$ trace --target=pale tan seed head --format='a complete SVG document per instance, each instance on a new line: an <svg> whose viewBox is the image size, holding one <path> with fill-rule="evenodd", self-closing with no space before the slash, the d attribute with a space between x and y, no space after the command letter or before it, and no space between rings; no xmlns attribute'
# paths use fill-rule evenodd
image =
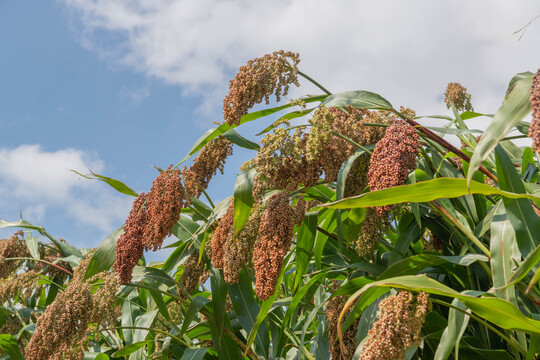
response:
<svg viewBox="0 0 540 360"><path fill-rule="evenodd" d="M467 89L459 83L449 83L446 90L445 95L445 101L447 108L451 108L452 101L458 111L474 111L471 102L471 94L467 93Z"/></svg>
<svg viewBox="0 0 540 360"><path fill-rule="evenodd" d="M540 68L533 77L532 84L530 91L530 104L532 111L532 116L533 118L530 125L528 136L532 138L533 142L532 147L536 152L540 152Z"/></svg>
<svg viewBox="0 0 540 360"><path fill-rule="evenodd" d="M411 293L407 291L399 291L397 295L392 295L381 301L379 308L380 311L378 319L373 325L362 348L362 352L360 356L360 360L385 360L392 359L399 360L404 358L406 351L412 346L417 345L421 342L420 334L426 315L429 309L429 304L428 295L422 292L415 296Z"/></svg>

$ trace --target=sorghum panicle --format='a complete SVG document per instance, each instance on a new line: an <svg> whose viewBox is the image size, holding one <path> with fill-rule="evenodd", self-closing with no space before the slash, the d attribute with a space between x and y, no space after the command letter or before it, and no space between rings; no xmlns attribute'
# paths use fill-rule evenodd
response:
<svg viewBox="0 0 540 360"><path fill-rule="evenodd" d="M428 296L425 292L421 292L416 296L407 291L399 291L397 295L393 295L381 301L379 305L380 313L378 319L373 325L362 348L362 352L360 356L360 360L399 360L403 359L408 348L414 345L419 345L421 340L420 336L420 332L429 308L429 303Z"/></svg>
<svg viewBox="0 0 540 360"><path fill-rule="evenodd" d="M386 214L382 215L378 214L376 208L370 206L366 211L365 217L357 240L355 246L356 252L361 256L365 256L372 255L374 246L381 241L388 226L388 220Z"/></svg>
<svg viewBox="0 0 540 360"><path fill-rule="evenodd" d="M115 271L118 275L121 284L126 284L131 281L133 269L138 262L142 257L144 251L143 236L146 223L146 193L141 193L134 202L132 208L124 226L124 231L117 241L116 252L116 259L114 265Z"/></svg>
<svg viewBox="0 0 540 360"><path fill-rule="evenodd" d="M307 203L303 197L299 197L296 204L294 208L294 216L295 220L294 221L295 225L299 226L302 224L306 211L307 207Z"/></svg>
<svg viewBox="0 0 540 360"><path fill-rule="evenodd" d="M82 359L84 356L84 350L79 349L75 346L86 338L86 333L89 318L92 312L92 294L89 285L76 276L70 283L66 289L58 294L54 301L48 306L43 314L38 319L36 323L36 329L26 349L25 357L29 360L52 360L68 358L77 359Z"/></svg>
<svg viewBox="0 0 540 360"><path fill-rule="evenodd" d="M344 197L349 197L359 195L364 189L367 185L367 176L369 165L370 158L368 154L363 154L358 157L353 163L350 170L345 182L344 193Z"/></svg>
<svg viewBox="0 0 540 360"><path fill-rule="evenodd" d="M201 277L203 274L205 266L203 261L199 262L199 252L196 248L190 255L184 264L184 268L182 274L178 283L191 295L198 287L201 282ZM183 292L180 292L181 296L185 296Z"/></svg>
<svg viewBox="0 0 540 360"><path fill-rule="evenodd" d="M317 162L324 172L326 180L332 182L336 181L339 170L343 162L352 155L358 148L350 142L336 135L338 133L355 142L363 146L377 142L384 134L384 127L378 126L364 126L365 122L387 124L391 121L387 114L382 112L373 112L366 110L356 108L348 105L344 110L332 107L328 108L322 107L318 109L309 121L314 125L311 129L306 146L306 155L309 161Z"/></svg>
<svg viewBox="0 0 540 360"><path fill-rule="evenodd" d="M224 254L224 245L231 230L234 226L234 200L232 200L229 205L225 214L220 220L216 229L213 234L211 246L211 255L213 266L222 270L223 270L224 264L223 260Z"/></svg>
<svg viewBox="0 0 540 360"><path fill-rule="evenodd" d="M213 176L219 171L223 174L225 162L228 156L232 155L233 148L232 143L223 136L219 136L205 145L201 150L190 168L184 167L182 171L187 194L191 197L199 197L202 191L201 188L206 190Z"/></svg>
<svg viewBox="0 0 540 360"><path fill-rule="evenodd" d="M368 174L368 182L372 191L389 188L404 184L410 171L416 167L416 158L418 151L418 135L413 127L403 122L397 122L386 129L385 135L377 144L371 157ZM393 205L382 206L377 208L377 212L382 216L389 210L393 208Z"/></svg>
<svg viewBox="0 0 540 360"><path fill-rule="evenodd" d="M161 246L165 237L170 235L173 227L179 219L185 193L180 177L180 170L171 170L172 165L160 173L154 181L150 191L146 197L146 223L143 235L143 242L146 250L150 249L154 251L158 250Z"/></svg>
<svg viewBox="0 0 540 360"><path fill-rule="evenodd" d="M242 229L234 239L234 228L232 226L223 248L224 253L223 258L224 269L223 267L225 281L231 284L238 282L238 279L243 266L249 262L253 255L254 244L258 237L262 213L262 206L255 204L252 209L250 216Z"/></svg>
<svg viewBox="0 0 540 360"><path fill-rule="evenodd" d="M339 316L342 311L347 300L348 300L346 296L335 296L328 301L325 315L327 322L331 359L344 360L349 360L353 358L356 348L356 335L360 318L357 318L353 324L343 333L343 344L345 348L345 352L342 351L342 347L340 345L338 334L338 322ZM343 319L347 318L353 308L351 306L345 313Z"/></svg>
<svg viewBox="0 0 540 360"><path fill-rule="evenodd" d="M225 121L229 124L239 124L241 117L246 114L251 107L265 100L268 105L270 95L275 94L276 101L280 102L281 96L287 95L290 84L299 85L297 77L297 64L300 62L298 53L280 50L249 61L245 66L240 67L239 71L229 85L229 92L223 100L223 114Z"/></svg>
<svg viewBox="0 0 540 360"><path fill-rule="evenodd" d="M453 102L455 106L458 111L474 111L471 102L471 94L467 93L467 89L459 83L449 83L446 90L445 95L445 101L447 108L451 108L451 102Z"/></svg>
<svg viewBox="0 0 540 360"><path fill-rule="evenodd" d="M253 255L253 261L255 270L256 286L256 293L259 299L264 300L268 299L274 292L281 269L283 264L283 260L289 249L292 243L294 219L294 213L289 203L289 196L287 192L282 191L273 195L268 199L266 208L262 216L259 231L259 239L255 245Z"/></svg>
<svg viewBox="0 0 540 360"><path fill-rule="evenodd" d="M8 258L25 257L29 257L30 255L28 249L24 240L22 237L24 233L21 229L8 239L0 239L0 279L8 277L10 274L16 270L21 262L21 260L3 260Z"/></svg>
<svg viewBox="0 0 540 360"><path fill-rule="evenodd" d="M39 290L37 286L40 274L33 270L32 270L18 274L14 273L5 278L0 278L0 305L20 294L20 300L26 302L35 290Z"/></svg>
<svg viewBox="0 0 540 360"><path fill-rule="evenodd" d="M299 128L294 133L290 134L288 130L281 128L276 128L273 133L268 133L264 138L260 140L261 148L258 152L256 158L242 166L242 171L254 168L258 171L254 181L253 190L253 194L256 199L260 199L266 190L273 189L283 189L289 191L295 190L300 183L307 187L315 184L319 178L322 172L318 163L313 161L308 161L306 145L309 135Z"/></svg>
<svg viewBox="0 0 540 360"><path fill-rule="evenodd" d="M533 142L532 147L535 151L540 152L540 68L533 77L532 84L530 91L530 105L532 109L532 114L533 118L530 125L528 136L532 138Z"/></svg>

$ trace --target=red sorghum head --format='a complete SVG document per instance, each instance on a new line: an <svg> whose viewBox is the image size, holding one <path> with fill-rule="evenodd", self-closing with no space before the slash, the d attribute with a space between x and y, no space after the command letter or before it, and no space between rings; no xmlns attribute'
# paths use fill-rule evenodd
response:
<svg viewBox="0 0 540 360"><path fill-rule="evenodd" d="M143 236L146 223L146 193L141 193L134 202L132 208L124 226L124 231L117 241L116 252L116 259L114 265L115 270L118 275L121 284L126 284L131 281L133 269L142 257L144 251Z"/></svg>
<svg viewBox="0 0 540 360"><path fill-rule="evenodd" d="M180 171L171 169L172 165L160 173L154 181L151 189L146 198L146 223L143 235L143 243L146 250L150 249L154 251L158 250L161 246L166 236L170 235L173 227L179 219L185 196L185 192L180 177Z"/></svg>
<svg viewBox="0 0 540 360"><path fill-rule="evenodd" d="M256 293L260 300L267 300L274 292L281 270L283 264L283 260L291 245L293 235L294 213L289 203L289 196L287 192L282 191L271 196L267 201L266 208L262 216L259 231L259 239L255 245L253 255L253 261L255 270L256 284Z"/></svg>
<svg viewBox="0 0 540 360"><path fill-rule="evenodd" d="M213 176L219 171L223 174L225 162L228 156L232 155L232 143L223 136L219 136L205 145L201 150L190 168L184 167L182 171L187 194L191 197L199 197L202 190L207 188Z"/></svg>
<svg viewBox="0 0 540 360"><path fill-rule="evenodd" d="M234 199L229 204L229 205L225 214L220 220L216 229L213 234L211 246L211 255L213 266L222 270L224 266L223 260L224 256L224 245L231 230L234 226Z"/></svg>
<svg viewBox="0 0 540 360"><path fill-rule="evenodd" d="M397 122L386 129L385 135L377 144L371 157L368 174L368 182L372 191L389 188L404 184L410 171L416 167L416 158L418 151L418 135L413 127L403 122ZM389 210L393 208L393 205L382 206L377 208L377 212L382 216Z"/></svg>

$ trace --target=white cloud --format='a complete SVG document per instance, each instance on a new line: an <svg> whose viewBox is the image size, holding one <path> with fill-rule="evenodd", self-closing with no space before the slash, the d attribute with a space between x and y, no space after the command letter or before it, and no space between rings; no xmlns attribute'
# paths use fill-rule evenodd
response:
<svg viewBox="0 0 540 360"><path fill-rule="evenodd" d="M24 218L32 221L41 222L46 217L48 208L53 208L77 223L95 226L104 232L109 232L118 226L127 215L132 199L125 196L118 195L104 184L82 178L69 170L76 170L84 174L90 169L98 173L104 171L104 163L96 156L80 150L68 148L50 152L44 150L38 145L21 145L14 149L0 148L0 206L6 220L15 219L21 210Z"/></svg>
<svg viewBox="0 0 540 360"><path fill-rule="evenodd" d="M459 81L469 88L478 111L493 112L499 104L512 74L527 70L535 70L539 67L540 51L537 41L540 30L540 20L532 24L521 41L511 34L540 12L540 6L536 0L512 2L502 0L460 1L444 2L428 0L401 1L299 0L254 1L232 0L227 1L209 0L63 0L73 12L82 44L95 51L115 65L127 66L172 84L178 84L187 93L209 94L203 100L206 105L213 103L214 111L218 111L231 74L248 59L279 49L286 49L301 52L301 68L333 91L361 89L379 92L397 106L401 104L412 107L423 114L442 110L442 94L448 82Z"/></svg>
<svg viewBox="0 0 540 360"><path fill-rule="evenodd" d="M135 105L139 104L150 95L150 93L149 89L144 87L142 88L136 88L122 87L119 93L120 98L128 100Z"/></svg>

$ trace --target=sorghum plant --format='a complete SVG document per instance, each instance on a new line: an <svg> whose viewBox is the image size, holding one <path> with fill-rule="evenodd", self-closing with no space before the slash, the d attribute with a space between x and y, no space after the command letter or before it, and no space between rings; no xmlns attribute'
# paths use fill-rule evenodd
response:
<svg viewBox="0 0 540 360"><path fill-rule="evenodd" d="M223 102L223 120L198 140L184 160L198 153L190 166L178 164L161 170L147 193L137 194L120 181L99 177L126 195L134 196L133 206L125 224L94 249L77 249L27 221L0 221L0 226L27 229L0 241L0 349L5 359L306 359L363 360L416 359L534 359L540 349L540 195L538 150L540 142L540 72L517 74L494 116L473 112L471 95L458 82L447 85L445 103L450 112L439 117L447 126L433 128L420 109L396 108L381 96L364 90L333 94L299 70L299 54L281 50L247 62L230 83L230 90ZM206 189L217 173L222 173L235 145L254 150L253 156L245 160L231 195L215 205ZM302 78L315 84L324 94L293 99L278 107L249 113L254 105L287 97L290 84L299 85ZM236 132L247 120L263 122L257 144ZM161 248L166 240L173 252L161 262L147 263L144 252ZM487 125L484 130L469 129L467 121L482 116ZM518 146L512 140L526 137L533 146ZM532 109L532 123L525 121Z"/></svg>

